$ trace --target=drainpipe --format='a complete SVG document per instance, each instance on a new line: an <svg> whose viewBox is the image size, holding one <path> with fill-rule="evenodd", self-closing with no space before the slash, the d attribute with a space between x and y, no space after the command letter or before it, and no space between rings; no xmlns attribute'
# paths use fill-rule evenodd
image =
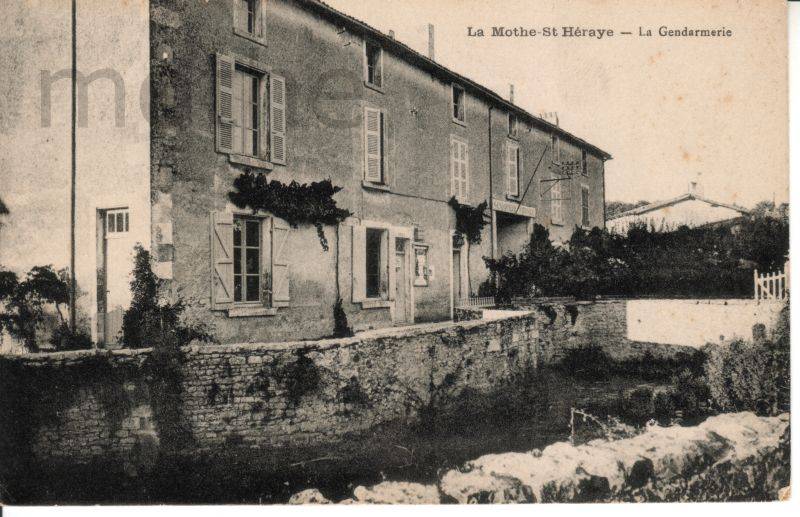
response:
<svg viewBox="0 0 800 517"><path fill-rule="evenodd" d="M76 245L76 83L77 76L76 37L76 0L71 1L71 34L72 38L71 61L71 159L70 186L70 274L69 297L69 324L72 331L76 331Z"/></svg>
<svg viewBox="0 0 800 517"><path fill-rule="evenodd" d="M490 104L488 112L489 118L488 130L489 168L489 206L491 223L490 226L491 259L495 259L496 238L495 233L495 212L493 206L493 179L492 156L492 116L493 108Z"/></svg>

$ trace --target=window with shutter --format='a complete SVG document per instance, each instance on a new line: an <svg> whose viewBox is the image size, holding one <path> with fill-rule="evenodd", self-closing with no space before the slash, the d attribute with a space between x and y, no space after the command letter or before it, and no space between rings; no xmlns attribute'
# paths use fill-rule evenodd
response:
<svg viewBox="0 0 800 517"><path fill-rule="evenodd" d="M507 183L507 193L512 196L519 196L519 145L508 141L506 149L506 161Z"/></svg>
<svg viewBox="0 0 800 517"><path fill-rule="evenodd" d="M589 210L589 190L588 186L583 185L581 188L581 216L582 226L586 227L590 227Z"/></svg>
<svg viewBox="0 0 800 517"><path fill-rule="evenodd" d="M233 99L234 61L232 57L221 54L217 54L216 59L216 148L218 152L229 153L233 152L233 142L234 126L235 122L233 112Z"/></svg>
<svg viewBox="0 0 800 517"><path fill-rule="evenodd" d="M364 111L365 173L364 180L375 183L385 183L385 160L384 151L385 123L384 114L379 110L365 106Z"/></svg>
<svg viewBox="0 0 800 517"><path fill-rule="evenodd" d="M551 223L559 225L563 224L563 215L562 180L555 180L550 190L551 212Z"/></svg>
<svg viewBox="0 0 800 517"><path fill-rule="evenodd" d="M381 47L369 42L365 42L365 51L366 73L365 79L368 84L377 88L382 88L382 51Z"/></svg>
<svg viewBox="0 0 800 517"><path fill-rule="evenodd" d="M451 195L455 196L461 203L467 203L468 197L468 179L469 174L468 167L468 143L454 136L451 136Z"/></svg>
<svg viewBox="0 0 800 517"><path fill-rule="evenodd" d="M285 78L271 73L270 79L270 154L272 163L279 164L286 164L286 149L287 145L286 140L286 83Z"/></svg>
<svg viewBox="0 0 800 517"><path fill-rule="evenodd" d="M271 276L272 284L272 307L283 307L288 306L290 301L289 266L289 248L288 244L291 231L289 224L284 220L277 218L273 218L272 237L272 272Z"/></svg>
<svg viewBox="0 0 800 517"><path fill-rule="evenodd" d="M212 307L217 310L228 309L234 301L234 285L233 215L225 212L211 212L211 235L212 269L211 289Z"/></svg>
<svg viewBox="0 0 800 517"><path fill-rule="evenodd" d="M453 84L451 89L452 93L452 112L453 120L461 123L465 123L465 94L464 89L460 86Z"/></svg>

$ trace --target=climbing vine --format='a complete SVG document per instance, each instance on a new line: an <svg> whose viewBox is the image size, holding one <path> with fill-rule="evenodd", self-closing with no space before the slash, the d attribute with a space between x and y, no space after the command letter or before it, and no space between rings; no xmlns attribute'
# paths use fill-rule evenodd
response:
<svg viewBox="0 0 800 517"><path fill-rule="evenodd" d="M447 203L454 209L456 216L456 230L465 236L467 240L470 244L479 244L481 241L481 233L487 222L484 216L488 205L486 200L474 207L464 204L459 203L454 196Z"/></svg>
<svg viewBox="0 0 800 517"><path fill-rule="evenodd" d="M338 207L333 196L343 188L334 185L328 180L306 184L300 184L294 181L287 185L275 180L267 181L265 174L254 174L248 170L234 180L235 191L229 192L228 196L231 202L240 209L248 208L256 212L261 209L285 220L294 228L301 224L310 224L315 226L322 248L328 252L328 242L323 229L324 225L337 225L353 214L349 211Z"/></svg>

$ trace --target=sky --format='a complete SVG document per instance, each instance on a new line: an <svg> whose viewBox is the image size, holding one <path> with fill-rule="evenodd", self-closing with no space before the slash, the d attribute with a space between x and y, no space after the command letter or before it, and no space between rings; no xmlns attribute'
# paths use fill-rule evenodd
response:
<svg viewBox="0 0 800 517"><path fill-rule="evenodd" d="M698 180L703 193L714 200L750 207L762 200L788 201L788 86L785 1L777 0L719 1L671 0L503 0L381 0L326 0L330 5L385 32L393 29L397 39L427 54L428 22L435 25L435 60L508 98L509 84L514 84L516 103L532 113L557 112L561 127L607 151L615 158L606 164L607 201L659 200L684 194L691 180ZM732 30L731 37L704 38L660 37L656 33L661 26L677 29L689 27ZM566 26L615 30L615 36L571 38L542 36L541 28ZM488 35L494 26L535 28L540 31L534 38L468 37L468 27L483 28ZM638 37L640 27L657 35L650 37Z"/></svg>

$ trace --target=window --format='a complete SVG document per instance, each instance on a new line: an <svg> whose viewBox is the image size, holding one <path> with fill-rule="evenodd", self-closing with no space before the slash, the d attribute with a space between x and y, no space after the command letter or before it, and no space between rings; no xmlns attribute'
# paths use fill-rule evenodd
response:
<svg viewBox="0 0 800 517"><path fill-rule="evenodd" d="M221 54L217 54L216 87L216 151L229 154L229 161L255 167L270 169L272 164L286 164L286 82L283 77L266 72L266 67L249 59Z"/></svg>
<svg viewBox="0 0 800 517"><path fill-rule="evenodd" d="M366 65L366 82L370 85L378 88L382 88L382 50L380 46L367 42L365 43Z"/></svg>
<svg viewBox="0 0 800 517"><path fill-rule="evenodd" d="M589 212L589 190L588 186L583 185L581 188L581 222L582 226L586 227L590 227Z"/></svg>
<svg viewBox="0 0 800 517"><path fill-rule="evenodd" d="M365 153L365 180L373 183L386 184L385 132L385 114L377 109L365 107L364 117Z"/></svg>
<svg viewBox="0 0 800 517"><path fill-rule="evenodd" d="M588 171L587 154L586 150L582 150L581 153L582 153L581 160L581 169L582 175L587 176L588 176Z"/></svg>
<svg viewBox="0 0 800 517"><path fill-rule="evenodd" d="M454 120L465 124L465 108L464 104L465 100L464 88L454 84L452 87L452 115Z"/></svg>
<svg viewBox="0 0 800 517"><path fill-rule="evenodd" d="M129 232L129 211L126 209L118 209L114 210L110 210L106 211L106 235L125 233Z"/></svg>
<svg viewBox="0 0 800 517"><path fill-rule="evenodd" d="M516 115L512 113L508 113L508 133L510 137L516 138L518 135L518 120Z"/></svg>
<svg viewBox="0 0 800 517"><path fill-rule="evenodd" d="M234 73L233 90L233 152L242 155L255 157L259 155L260 146L259 141L261 116L259 91L260 90L260 76L237 66Z"/></svg>
<svg viewBox="0 0 800 517"><path fill-rule="evenodd" d="M554 179L550 192L550 200L551 220L552 224L560 225L564 224L563 215L562 180L558 179Z"/></svg>
<svg viewBox="0 0 800 517"><path fill-rule="evenodd" d="M415 269L414 286L428 286L430 277L430 269L428 265L428 246L414 245Z"/></svg>
<svg viewBox="0 0 800 517"><path fill-rule="evenodd" d="M520 157L519 145L513 142L508 142L506 149L506 163L507 185L507 194L511 196L519 196Z"/></svg>
<svg viewBox="0 0 800 517"><path fill-rule="evenodd" d="M557 164L561 162L561 155L560 142L558 136L552 135L552 150L553 162Z"/></svg>
<svg viewBox="0 0 800 517"><path fill-rule="evenodd" d="M468 165L468 143L451 135L451 195L456 197L457 200L462 203L467 203L469 174Z"/></svg>
<svg viewBox="0 0 800 517"><path fill-rule="evenodd" d="M366 229L366 247L365 245L366 258L365 262L366 268L366 298L379 298L382 292L381 283L384 266L383 268L382 252L384 235L387 231L379 229Z"/></svg>
<svg viewBox="0 0 800 517"><path fill-rule="evenodd" d="M233 231L233 242L234 302L259 302L261 298L261 223L260 219L240 217L236 216L234 220Z"/></svg>
<svg viewBox="0 0 800 517"><path fill-rule="evenodd" d="M233 0L234 4L234 31L245 36L253 36L259 38L263 38L263 0Z"/></svg>

